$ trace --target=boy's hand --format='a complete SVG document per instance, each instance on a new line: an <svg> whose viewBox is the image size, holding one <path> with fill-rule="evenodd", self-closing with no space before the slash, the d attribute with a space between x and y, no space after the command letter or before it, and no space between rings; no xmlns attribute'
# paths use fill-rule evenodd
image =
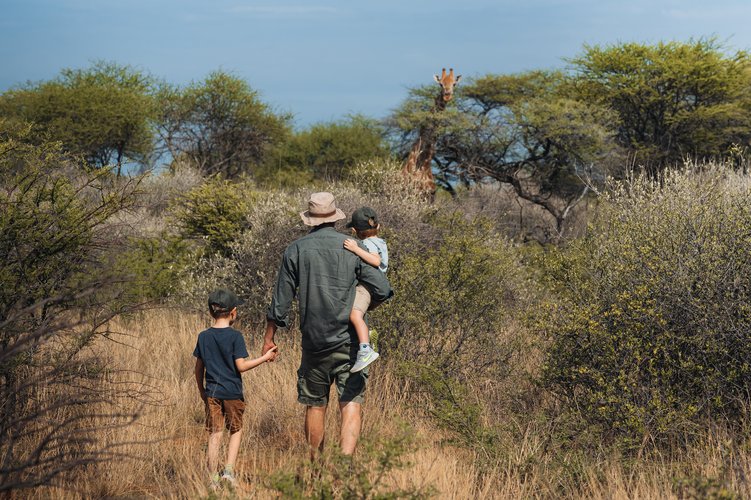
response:
<svg viewBox="0 0 751 500"><path fill-rule="evenodd" d="M272 348L265 352L262 357L267 361L273 361L276 357L278 353L278 348L277 346L273 346Z"/></svg>
<svg viewBox="0 0 751 500"><path fill-rule="evenodd" d="M344 248L352 252L356 252L354 251L359 248L359 246L355 240L351 238L349 238L344 241Z"/></svg>
<svg viewBox="0 0 751 500"><path fill-rule="evenodd" d="M274 361L274 360L278 354L278 347L275 343L271 342L272 343L265 342L262 351L262 357L266 357L270 361Z"/></svg>

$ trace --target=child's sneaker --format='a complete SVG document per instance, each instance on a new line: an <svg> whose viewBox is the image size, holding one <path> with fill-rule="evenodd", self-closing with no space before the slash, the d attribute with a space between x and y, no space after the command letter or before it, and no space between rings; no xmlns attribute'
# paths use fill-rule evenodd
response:
<svg viewBox="0 0 751 500"><path fill-rule="evenodd" d="M237 481L235 476L233 472L226 470L224 470L221 476L221 480L223 481L227 481L232 487L236 486Z"/></svg>
<svg viewBox="0 0 751 500"><path fill-rule="evenodd" d="M210 476L209 485L209 491L212 492L218 492L221 486L220 482L220 478L219 474L213 474Z"/></svg>
<svg viewBox="0 0 751 500"><path fill-rule="evenodd" d="M357 353L357 358L355 363L349 372L358 372L362 370L377 359L380 355L370 347L364 349L359 349Z"/></svg>

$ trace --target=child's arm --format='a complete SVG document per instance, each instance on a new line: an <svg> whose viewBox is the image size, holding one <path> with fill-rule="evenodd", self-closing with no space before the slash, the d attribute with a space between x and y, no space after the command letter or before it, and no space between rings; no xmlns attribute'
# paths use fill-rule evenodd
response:
<svg viewBox="0 0 751 500"><path fill-rule="evenodd" d="M381 259L379 253L372 253L360 247L355 240L350 238L344 241L344 248L358 255L364 262L374 267L379 267L381 263Z"/></svg>
<svg viewBox="0 0 751 500"><path fill-rule="evenodd" d="M195 365L195 375L196 381L201 399L206 403L206 396L205 392L204 381L205 367L202 359L197 357Z"/></svg>
<svg viewBox="0 0 751 500"><path fill-rule="evenodd" d="M237 368L240 373L250 370L270 360L274 357L277 347L275 346L260 357L255 359L247 358L239 358L235 359L235 363Z"/></svg>

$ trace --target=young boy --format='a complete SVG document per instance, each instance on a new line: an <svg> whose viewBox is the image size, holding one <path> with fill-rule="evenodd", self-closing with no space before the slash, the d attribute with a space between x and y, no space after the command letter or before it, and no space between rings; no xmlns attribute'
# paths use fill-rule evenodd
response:
<svg viewBox="0 0 751 500"><path fill-rule="evenodd" d="M347 226L352 228L354 233L363 243L367 250L363 250L354 239L349 239L344 242L344 247L357 255L366 263L385 273L388 268L388 250L384 240L377 237L380 226L375 211L369 207L363 207L356 210ZM357 285L355 302L349 318L355 328L360 345L355 363L350 371L359 372L378 358L379 354L371 348L368 327L364 320L364 316L371 304L371 297L367 289L361 285Z"/></svg>
<svg viewBox="0 0 751 500"><path fill-rule="evenodd" d="M209 311L214 321L212 327L200 333L193 354L196 358L195 369L195 376L200 395L206 406L206 426L210 433L208 447L208 465L212 490L219 486L218 457L224 425L230 433L226 464L220 478L235 486L234 467L239 449L242 433L242 420L245 407L242 384L241 373L256 367L274 358L276 349L272 349L260 358L250 359L242 334L231 327L237 316L237 306L245 303L228 289L217 289L210 294L208 299Z"/></svg>

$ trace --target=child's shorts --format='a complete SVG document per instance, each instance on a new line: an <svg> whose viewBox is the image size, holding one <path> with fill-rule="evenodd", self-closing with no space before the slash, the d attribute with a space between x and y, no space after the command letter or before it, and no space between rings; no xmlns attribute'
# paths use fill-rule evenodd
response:
<svg viewBox="0 0 751 500"><path fill-rule="evenodd" d="M368 311L371 301L371 296L367 288L361 285L356 285L356 293L355 300L353 305L353 309L360 311L364 314Z"/></svg>
<svg viewBox="0 0 751 500"><path fill-rule="evenodd" d="M212 433L221 431L225 426L232 434L242 429L243 417L245 406L244 401L239 399L231 400L224 400L211 397L207 397L206 422L206 427Z"/></svg>

